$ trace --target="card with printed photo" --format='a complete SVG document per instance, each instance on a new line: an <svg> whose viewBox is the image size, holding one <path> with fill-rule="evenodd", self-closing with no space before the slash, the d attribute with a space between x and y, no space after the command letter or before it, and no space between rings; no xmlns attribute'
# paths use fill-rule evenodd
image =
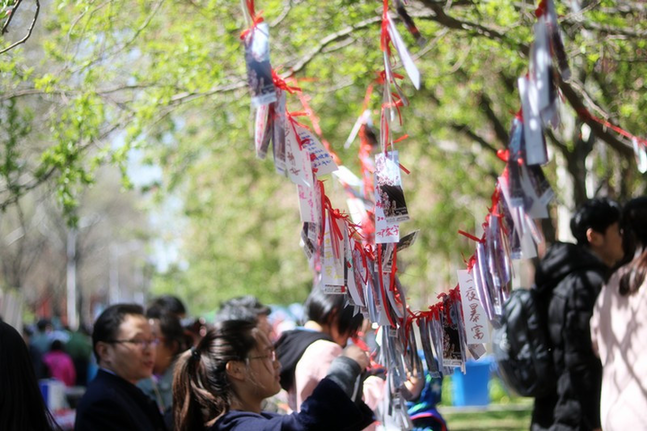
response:
<svg viewBox="0 0 647 431"><path fill-rule="evenodd" d="M375 172L376 186L376 190L386 221L390 223L397 222L397 223L409 220L409 216L404 194L401 183L400 168L398 153L397 151L392 151L387 154L380 153L375 156L375 162L376 168Z"/></svg>
<svg viewBox="0 0 647 431"><path fill-rule="evenodd" d="M269 104L276 101L276 91L274 86L270 61L269 36L269 27L267 23L263 22L255 26L247 35L244 42L245 46L245 56L247 68L247 75L251 96L253 106L257 107Z"/></svg>

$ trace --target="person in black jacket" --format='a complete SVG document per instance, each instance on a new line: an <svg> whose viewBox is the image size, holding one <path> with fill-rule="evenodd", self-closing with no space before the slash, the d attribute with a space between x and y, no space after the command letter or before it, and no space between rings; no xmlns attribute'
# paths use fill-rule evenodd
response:
<svg viewBox="0 0 647 431"><path fill-rule="evenodd" d="M95 323L93 334L93 349L100 368L96 377L89 385L77 408L75 427L75 431L166 431L166 427L158 406L135 385L137 381L151 376L155 358L155 347L159 341L152 334L151 328L141 306L134 304L116 304L107 308L99 317Z"/></svg>
<svg viewBox="0 0 647 431"><path fill-rule="evenodd" d="M611 270L623 257L622 238L619 226L621 211L620 206L612 200L602 198L588 201L577 210L571 221L571 230L578 244L557 243L552 246L538 265L535 277L536 286L543 291L552 291L548 307L548 328L553 350L553 358L557 381L552 394L535 399L531 430L538 431L596 430L600 429L600 405L601 365L592 348L589 323L596 299Z"/></svg>

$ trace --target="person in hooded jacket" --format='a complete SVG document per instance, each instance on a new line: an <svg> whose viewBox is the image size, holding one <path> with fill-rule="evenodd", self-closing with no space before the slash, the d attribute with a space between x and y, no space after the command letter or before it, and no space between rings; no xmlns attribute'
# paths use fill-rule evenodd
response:
<svg viewBox="0 0 647 431"><path fill-rule="evenodd" d="M534 279L539 290L552 292L548 300L548 329L553 352L553 359L556 376L554 393L535 399L531 430L600 430L600 391L602 370L600 362L593 350L590 334L590 320L597 297L611 270L623 258L622 238L619 225L621 210L617 203L607 198L589 200L578 208L571 221L571 230L578 244L556 243L550 247L538 266Z"/></svg>

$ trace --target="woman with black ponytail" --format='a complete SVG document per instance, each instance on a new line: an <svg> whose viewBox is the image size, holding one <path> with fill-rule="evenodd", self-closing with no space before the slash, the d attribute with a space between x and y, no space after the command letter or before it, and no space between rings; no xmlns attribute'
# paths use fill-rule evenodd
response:
<svg viewBox="0 0 647 431"><path fill-rule="evenodd" d="M222 322L203 338L198 345L180 356L175 370L173 388L173 400L176 431L243 431L282 430L287 431L316 430L361 430L373 421L372 413L358 395L358 378L368 363L368 357L358 348L349 348L346 353L332 364L327 378L321 381L310 398L303 403L300 413L281 415L261 411L261 402L280 391L279 376L280 367L272 344L265 334L250 322L233 320Z"/></svg>
<svg viewBox="0 0 647 431"><path fill-rule="evenodd" d="M598 297L591 322L591 329L594 348L597 348L603 367L603 373L601 393L601 426L605 431L637 429L647 429L647 367L647 196L630 200L624 207L621 226L623 233L623 246L625 253L625 264L616 271Z"/></svg>

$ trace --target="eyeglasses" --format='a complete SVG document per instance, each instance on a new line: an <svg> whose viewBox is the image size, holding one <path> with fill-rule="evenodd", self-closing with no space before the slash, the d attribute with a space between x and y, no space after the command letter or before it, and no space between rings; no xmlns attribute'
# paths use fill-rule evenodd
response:
<svg viewBox="0 0 647 431"><path fill-rule="evenodd" d="M138 339L118 340L108 340L105 342L112 344L121 344L126 343L133 344L140 349L144 349L150 347L155 347L159 344L160 340L156 338L149 340Z"/></svg>
<svg viewBox="0 0 647 431"><path fill-rule="evenodd" d="M256 359L269 359L273 362L275 362L277 360L276 355L276 351L272 348L268 353L267 355L256 356L252 357L248 357L249 360Z"/></svg>

